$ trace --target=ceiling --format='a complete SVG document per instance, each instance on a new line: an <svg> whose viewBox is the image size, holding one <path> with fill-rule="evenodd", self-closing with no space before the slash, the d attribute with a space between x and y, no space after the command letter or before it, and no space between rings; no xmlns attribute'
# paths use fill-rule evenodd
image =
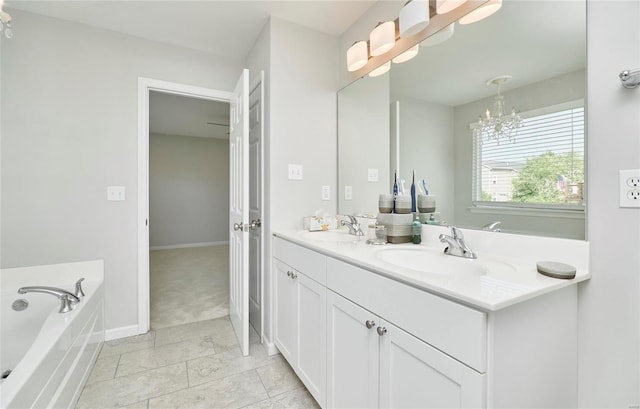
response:
<svg viewBox="0 0 640 409"><path fill-rule="evenodd" d="M151 0L69 0L65 1L51 0L6 0L7 7L94 26L156 41L199 50L238 61L244 61L270 15L338 37L377 1L374 0L296 0L282 1L252 0L202 0L198 1L180 0L155 1Z"/></svg>
<svg viewBox="0 0 640 409"><path fill-rule="evenodd" d="M488 79L503 75L511 75L514 79L501 88L505 91L585 68L586 60L586 1L574 0L503 0L503 6L498 12L484 20L470 25L456 24L454 36L443 43L430 47L420 47L419 55L409 62L393 65L390 73L393 93L412 97L450 106L457 106L494 95L497 87L485 85Z"/></svg>

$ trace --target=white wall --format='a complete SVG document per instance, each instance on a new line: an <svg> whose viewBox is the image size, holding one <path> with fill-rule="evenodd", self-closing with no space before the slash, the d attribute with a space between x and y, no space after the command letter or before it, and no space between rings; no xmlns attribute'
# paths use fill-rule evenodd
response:
<svg viewBox="0 0 640 409"><path fill-rule="evenodd" d="M212 243L220 244L228 242L229 199L229 140L172 135L151 134L149 144L149 180L150 212L149 225L150 247L157 247Z"/></svg>
<svg viewBox="0 0 640 409"><path fill-rule="evenodd" d="M590 265L592 279L580 286L579 299L579 391L581 408L619 408L638 407L640 399L640 340L639 335L640 325L640 209L618 208L618 169L640 169L640 89L629 90L622 87L618 75L622 70L640 68L640 1L617 1L589 0L587 9L588 45L587 87L588 165L588 238L591 244Z"/></svg>
<svg viewBox="0 0 640 409"><path fill-rule="evenodd" d="M12 10L13 19L20 22L20 34L2 44L2 228L2 268L97 259L105 259L106 329L137 325L137 89L139 76L231 91L240 72L241 63L221 60L213 55L136 38L60 20ZM108 185L126 186L126 200L122 202L107 202L106 189Z"/></svg>
<svg viewBox="0 0 640 409"><path fill-rule="evenodd" d="M469 128L469 124L476 122L479 115L494 102L492 97L455 107L455 141L456 145L455 158L455 224L478 228L496 220L502 221L501 230L507 231L584 240L585 236L585 218L568 217L560 214L552 218L547 213L534 216L505 214L498 209L493 213L472 213L468 210L472 205L472 132ZM521 113L540 108L585 98L586 73L582 70L554 77L543 81L503 93L508 107L515 106Z"/></svg>

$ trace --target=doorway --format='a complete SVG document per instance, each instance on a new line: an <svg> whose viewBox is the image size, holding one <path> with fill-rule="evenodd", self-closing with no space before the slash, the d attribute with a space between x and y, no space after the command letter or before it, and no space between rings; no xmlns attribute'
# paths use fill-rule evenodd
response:
<svg viewBox="0 0 640 409"><path fill-rule="evenodd" d="M150 325L151 330L223 317L229 315L229 257L228 234L229 194L229 102L151 91L149 97L149 263Z"/></svg>

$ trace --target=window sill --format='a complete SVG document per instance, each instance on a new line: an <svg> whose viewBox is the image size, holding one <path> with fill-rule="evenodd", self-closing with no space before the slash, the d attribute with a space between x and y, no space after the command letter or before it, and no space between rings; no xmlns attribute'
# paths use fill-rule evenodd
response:
<svg viewBox="0 0 640 409"><path fill-rule="evenodd" d="M585 209L582 207L569 208L547 207L536 207L514 206L477 204L467 208L470 213L489 214L512 215L517 216L543 217L547 218L551 217L555 218L574 219L585 219Z"/></svg>

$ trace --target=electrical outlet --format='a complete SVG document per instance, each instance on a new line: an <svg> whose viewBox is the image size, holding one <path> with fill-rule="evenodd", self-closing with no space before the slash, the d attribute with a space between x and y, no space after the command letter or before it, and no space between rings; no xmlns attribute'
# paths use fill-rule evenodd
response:
<svg viewBox="0 0 640 409"><path fill-rule="evenodd" d="M323 186L322 187L322 200L325 201L329 201L330 199L330 186L325 185Z"/></svg>
<svg viewBox="0 0 640 409"><path fill-rule="evenodd" d="M344 191L344 200L352 200L352 186L345 186Z"/></svg>
<svg viewBox="0 0 640 409"><path fill-rule="evenodd" d="M640 169L633 170L619 170L619 195L620 207L640 207Z"/></svg>
<svg viewBox="0 0 640 409"><path fill-rule="evenodd" d="M377 182L379 181L378 170L377 168L371 168L369 169L368 170L368 182Z"/></svg>
<svg viewBox="0 0 640 409"><path fill-rule="evenodd" d="M124 201L125 199L125 187L123 186L108 186L107 191L107 200L112 201Z"/></svg>
<svg viewBox="0 0 640 409"><path fill-rule="evenodd" d="M303 180L303 165L299 164L289 164L288 167L288 180Z"/></svg>

